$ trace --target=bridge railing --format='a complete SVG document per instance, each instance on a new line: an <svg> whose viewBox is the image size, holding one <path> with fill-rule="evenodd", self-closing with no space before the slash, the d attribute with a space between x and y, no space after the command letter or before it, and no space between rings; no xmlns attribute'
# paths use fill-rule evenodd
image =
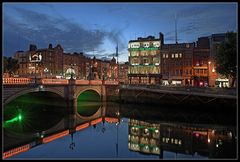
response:
<svg viewBox="0 0 240 162"><path fill-rule="evenodd" d="M208 87L200 87L182 86L170 86L152 85L121 85L122 88L144 88L160 90L173 91L191 92L200 93L214 94L231 95L236 95L236 88L226 88Z"/></svg>
<svg viewBox="0 0 240 162"><path fill-rule="evenodd" d="M30 78L3 78L3 84L11 85L14 84L26 84L35 83L35 80Z"/></svg>
<svg viewBox="0 0 240 162"><path fill-rule="evenodd" d="M63 85L67 85L69 83L67 79L41 79L41 83L44 84L48 84L57 85L58 84Z"/></svg>
<svg viewBox="0 0 240 162"><path fill-rule="evenodd" d="M75 80L75 84L78 85L89 85L89 80Z"/></svg>
<svg viewBox="0 0 240 162"><path fill-rule="evenodd" d="M67 79L54 79L40 78L36 80L33 78L3 78L3 84L7 84L11 85L18 84L30 84L35 83L47 85L65 85L69 84L69 80ZM78 85L118 85L119 83L118 81L102 80L75 80L75 84Z"/></svg>
<svg viewBox="0 0 240 162"><path fill-rule="evenodd" d="M91 85L102 85L102 80L90 80L89 83Z"/></svg>
<svg viewBox="0 0 240 162"><path fill-rule="evenodd" d="M106 85L118 85L120 83L117 81L113 81L105 80L104 83Z"/></svg>

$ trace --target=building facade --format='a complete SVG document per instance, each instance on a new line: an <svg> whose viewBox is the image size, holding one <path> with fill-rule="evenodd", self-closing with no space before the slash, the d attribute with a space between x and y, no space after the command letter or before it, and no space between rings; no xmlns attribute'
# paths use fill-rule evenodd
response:
<svg viewBox="0 0 240 162"><path fill-rule="evenodd" d="M128 84L128 69L129 63L128 62L124 62L126 63L119 64L119 83L122 84Z"/></svg>
<svg viewBox="0 0 240 162"><path fill-rule="evenodd" d="M207 37L200 37L198 39L196 47L194 48L193 59L193 70L194 86L207 86L209 85L210 77L210 69L209 67L211 63L210 56L210 49L209 38Z"/></svg>
<svg viewBox="0 0 240 162"><path fill-rule="evenodd" d="M193 70L194 86L207 86L214 87L212 86L225 87L229 87L229 80L230 79L225 76L223 76L216 72L216 66L215 57L220 44L224 42L226 39L226 35L227 34L224 33L220 34L213 34L207 37L202 37L198 38L197 45L194 49L193 60Z"/></svg>
<svg viewBox="0 0 240 162"><path fill-rule="evenodd" d="M45 78L65 78L69 79L72 74L75 79L101 80L118 80L118 66L115 58L109 61L105 61L95 58L97 57L90 58L84 55L82 52L78 53L74 52L73 54L69 53L64 53L63 48L58 44L54 49L50 43L48 48L41 49L37 49L37 45L30 45L29 51L17 51L13 57L18 60L19 66L17 73L20 77Z"/></svg>
<svg viewBox="0 0 240 162"><path fill-rule="evenodd" d="M193 85L192 70L192 63L193 55L194 43L182 43L178 44L164 44L162 47L161 53L161 57L162 63L161 61L162 77L162 85Z"/></svg>
<svg viewBox="0 0 240 162"><path fill-rule="evenodd" d="M160 62L161 64L160 50L163 43L163 35L161 32L160 35L159 39L156 39L156 38L152 36L148 36L147 38L142 38L140 37L136 40L130 40L128 44L128 50L129 64L128 75L129 83L132 84L160 84L161 77L162 77L161 73L161 69Z"/></svg>

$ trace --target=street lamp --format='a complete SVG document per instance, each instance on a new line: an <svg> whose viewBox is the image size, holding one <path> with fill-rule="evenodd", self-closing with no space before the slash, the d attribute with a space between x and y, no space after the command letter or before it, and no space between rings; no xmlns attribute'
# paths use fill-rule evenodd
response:
<svg viewBox="0 0 240 162"><path fill-rule="evenodd" d="M210 72L209 74L211 61L208 61L208 85L209 87L210 76Z"/></svg>
<svg viewBox="0 0 240 162"><path fill-rule="evenodd" d="M47 79L47 74L45 73L49 73L47 72L49 71L47 67L44 69L45 75Z"/></svg>
<svg viewBox="0 0 240 162"><path fill-rule="evenodd" d="M74 67L73 66L77 65L75 64L71 64L71 73L70 73L71 75L71 79L73 79L74 71Z"/></svg>

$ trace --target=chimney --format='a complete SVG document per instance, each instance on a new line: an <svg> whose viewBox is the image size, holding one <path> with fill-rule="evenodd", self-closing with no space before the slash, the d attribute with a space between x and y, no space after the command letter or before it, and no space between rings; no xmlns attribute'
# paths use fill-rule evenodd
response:
<svg viewBox="0 0 240 162"><path fill-rule="evenodd" d="M52 44L49 44L49 47L47 48L52 49Z"/></svg>
<svg viewBox="0 0 240 162"><path fill-rule="evenodd" d="M37 46L33 44L30 44L29 50L32 51L36 51L37 50Z"/></svg>
<svg viewBox="0 0 240 162"><path fill-rule="evenodd" d="M160 44L163 45L164 43L164 37L163 33L160 32L159 34Z"/></svg>

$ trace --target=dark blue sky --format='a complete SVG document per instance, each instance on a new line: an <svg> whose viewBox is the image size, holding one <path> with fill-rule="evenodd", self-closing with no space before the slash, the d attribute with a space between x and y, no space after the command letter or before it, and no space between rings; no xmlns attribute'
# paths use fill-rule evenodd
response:
<svg viewBox="0 0 240 162"><path fill-rule="evenodd" d="M78 52L82 51L90 56L96 55L97 58L111 58L115 52L117 42L119 46L119 61L128 61L127 45L129 40L150 35L157 37L160 31L164 34L165 43L175 43L175 29L174 20L176 15L178 30L178 42L191 42L196 41L198 37L210 35L214 33L221 33L229 31L237 31L237 3L229 3L220 3L3 3L3 35L4 55L8 56L12 56L15 51L20 50L27 51L30 43L36 44L38 48L46 48L50 42L54 47L59 43L63 47L65 52Z"/></svg>

